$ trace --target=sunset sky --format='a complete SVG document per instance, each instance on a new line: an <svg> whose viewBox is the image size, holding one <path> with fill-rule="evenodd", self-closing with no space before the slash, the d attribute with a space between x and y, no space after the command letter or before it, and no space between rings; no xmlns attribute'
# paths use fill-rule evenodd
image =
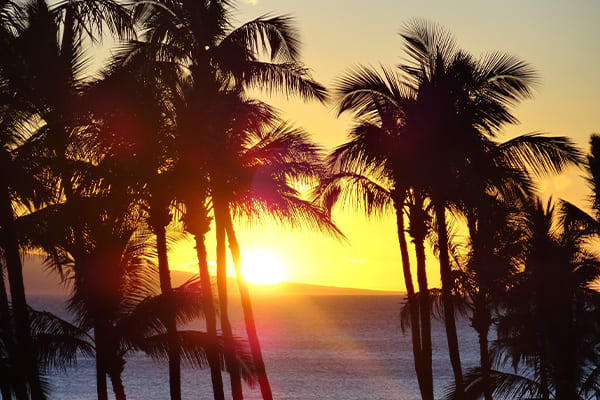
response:
<svg viewBox="0 0 600 400"><path fill-rule="evenodd" d="M600 2L595 0L571 2L545 1L440 1L406 2L397 0L363 1L321 0L249 0L240 5L235 18L241 22L268 13L294 15L303 41L303 60L313 71L316 79L328 86L355 64L396 65L403 60L402 41L397 34L402 24L413 18L424 18L442 25L453 33L459 45L475 54L496 50L507 51L531 63L539 72L541 79L535 98L520 105L516 113L522 124L508 129L500 138L507 139L517 134L538 131L570 136L586 149L590 132L600 132L600 23ZM391 290L404 290L394 219L389 216L369 221L352 210L338 210L334 214L337 223L348 238L347 242L340 242L320 234L306 231L296 231L269 223L249 225L239 221L239 239L244 252L264 252L273 254L280 262L284 271L283 280L326 285ZM313 134L315 140L328 148L341 144L350 125L349 118L336 119L332 105L306 104L296 100L264 99L283 110L286 117ZM547 180L539 185L544 196L553 195L585 206L586 189L579 170ZM194 250L189 243L183 243L172 254L172 267L196 272ZM439 286L438 262L429 252L428 265L431 286ZM214 261L214 230L207 243Z"/></svg>

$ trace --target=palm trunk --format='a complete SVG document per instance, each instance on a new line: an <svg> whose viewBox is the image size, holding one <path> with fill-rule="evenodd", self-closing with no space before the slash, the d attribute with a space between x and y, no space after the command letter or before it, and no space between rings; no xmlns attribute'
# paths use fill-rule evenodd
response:
<svg viewBox="0 0 600 400"><path fill-rule="evenodd" d="M242 261L240 247L234 229L230 211L227 210L226 232L228 239L233 260L235 266L236 274L242 305L246 330L254 363L257 370L259 384L263 400L273 400L272 390L268 379L256 328L250 295L247 285L241 274L241 263Z"/></svg>
<svg viewBox="0 0 600 400"><path fill-rule="evenodd" d="M175 317L175 313L172 312L165 316L166 320L165 322L168 341L169 361L168 359L169 369L169 380L171 400L181 400L181 355L176 322ZM161 292L168 297L170 309L174 309L171 296L172 289L168 259L166 240L166 233L165 226L160 223L154 227L157 239L157 244L158 262Z"/></svg>
<svg viewBox="0 0 600 400"><path fill-rule="evenodd" d="M492 394L491 379L490 375L491 371L491 362L489 350L488 336L491 323L491 315L487 308L483 299L476 299L472 321L472 325L478 334L479 342L480 360L480 364L482 375L482 380L484 388L484 394L485 400L492 400Z"/></svg>
<svg viewBox="0 0 600 400"><path fill-rule="evenodd" d="M106 375L106 367L104 359L105 348L103 344L103 341L106 334L102 328L100 323L97 321L94 327L94 340L96 348L96 355L95 359L96 363L96 375L97 397L98 400L108 400L108 393Z"/></svg>
<svg viewBox="0 0 600 400"><path fill-rule="evenodd" d="M419 321L418 304L416 301L414 288L410 266L407 243L405 234L403 204L403 201L396 201L397 232L401 254L402 266L403 273L407 294L411 324L412 348L416 374L420 390L423 395L424 392L421 355L420 324Z"/></svg>
<svg viewBox="0 0 600 400"><path fill-rule="evenodd" d="M493 400L492 393L491 382L490 380L491 366L489 350L488 341L488 331L478 333L479 335L480 361L482 372L482 376L484 388L484 392L485 400Z"/></svg>
<svg viewBox="0 0 600 400"><path fill-rule="evenodd" d="M18 355L15 352L14 337L12 327L12 317L7 295L4 274L4 268L0 266L0 307L3 339L11 365L15 366L19 365ZM17 399L28 399L26 383L20 373L15 374L14 367L8 371L9 377L3 377L0 387L0 391L4 400L12 400L11 384Z"/></svg>
<svg viewBox="0 0 600 400"><path fill-rule="evenodd" d="M198 261L203 300L203 308L206 324L207 335L215 342L217 341L217 333L216 316L207 259L207 252L205 244L205 234L208 230L208 227L197 230L193 229L191 233L195 236L196 249ZM207 357L211 372L211 378L215 400L224 400L224 392L219 354L212 350L208 350Z"/></svg>
<svg viewBox="0 0 600 400"><path fill-rule="evenodd" d="M111 383L112 383L113 391L115 395L115 400L126 400L126 395L125 390L121 376L121 374L116 372L112 372L108 375L110 375Z"/></svg>
<svg viewBox="0 0 600 400"><path fill-rule="evenodd" d="M18 367L22 376L26 377L29 384L32 400L41 400L46 398L41 386L36 358L32 351L33 347L30 326L29 312L25 292L19 246L13 229L14 217L8 186L3 182L2 187L0 211L0 223L4 231L4 239L1 244L4 251L14 317L16 327L19 362Z"/></svg>
<svg viewBox="0 0 600 400"><path fill-rule="evenodd" d="M548 383L547 364L545 350L542 345L542 350L540 353L539 364L540 372L539 370L540 384L541 389L540 393L542 400L550 400L549 381Z"/></svg>
<svg viewBox="0 0 600 400"><path fill-rule="evenodd" d="M464 389L462 371L459 349L452 296L453 284L449 257L448 240L445 211L444 205L436 202L434 207L437 221L438 241L440 265L440 272L442 284L442 298L444 313L444 319L450 359L454 375L457 397L459 400L464 399Z"/></svg>
<svg viewBox="0 0 600 400"><path fill-rule="evenodd" d="M417 265L417 275L419 287L419 304L421 337L421 354L423 389L421 393L423 400L433 400L434 396L433 384L432 361L431 317L431 304L426 271L426 259L424 245L424 236L418 236L414 241Z"/></svg>
<svg viewBox="0 0 600 400"><path fill-rule="evenodd" d="M226 203L213 194L213 200L216 230L217 250L217 283L220 307L221 327L223 334L226 355L225 356L226 366L230 375L231 385L233 400L243 400L243 393L240 372L237 362L232 356L234 353L234 347L232 329L229 319L228 310L227 280L226 267L226 214L227 210Z"/></svg>
<svg viewBox="0 0 600 400"><path fill-rule="evenodd" d="M3 267L0 271L1 276L0 289L0 306L2 315L0 317L2 328L2 339L6 347L9 359L12 365L15 365L13 338L11 326L11 319L4 279ZM15 386L15 392L17 396L17 399L25 398L27 395L25 383L20 378L17 383L20 374L13 374L13 368L10 368L7 372L7 376L0 377L0 391L3 400L11 400L12 398L11 384Z"/></svg>

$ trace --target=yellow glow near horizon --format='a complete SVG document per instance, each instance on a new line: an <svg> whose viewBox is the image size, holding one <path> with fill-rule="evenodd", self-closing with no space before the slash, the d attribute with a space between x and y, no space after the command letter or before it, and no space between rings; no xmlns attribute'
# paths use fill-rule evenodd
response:
<svg viewBox="0 0 600 400"><path fill-rule="evenodd" d="M285 268L281 258L274 253L266 250L253 250L244 254L241 268L242 276L247 282L256 284L271 285L281 283L285 277Z"/></svg>

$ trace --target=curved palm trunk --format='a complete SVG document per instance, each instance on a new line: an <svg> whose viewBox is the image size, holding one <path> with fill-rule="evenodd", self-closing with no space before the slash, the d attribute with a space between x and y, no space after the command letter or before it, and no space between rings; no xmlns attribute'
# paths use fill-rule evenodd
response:
<svg viewBox="0 0 600 400"><path fill-rule="evenodd" d="M203 310L205 318L207 334L211 338L216 341L217 337L217 331L216 316L209 272L208 268L207 253L205 242L205 235L208 230L208 226L197 230L193 228L191 233L195 236L196 249L198 261L203 300ZM211 378L215 400L224 400L224 391L221 370L221 363L218 353L211 349L206 352L211 373ZM196 219L199 216L194 214Z"/></svg>
<svg viewBox="0 0 600 400"><path fill-rule="evenodd" d="M418 297L419 301L420 326L421 330L421 353L422 371L423 389L421 393L423 400L433 400L434 396L433 384L432 361L431 317L431 304L426 269L426 258L424 244L424 236L418 236L414 241L417 265L417 276L419 287L419 293Z"/></svg>
<svg viewBox="0 0 600 400"><path fill-rule="evenodd" d="M229 210L227 210L226 232L228 239L233 260L243 309L245 326L254 363L257 370L259 384L263 400L273 400L272 390L268 379L256 328L253 312L251 300L247 284L241 274L241 263L242 261L240 247L235 232L231 215Z"/></svg>
<svg viewBox="0 0 600 400"><path fill-rule="evenodd" d="M419 320L418 305L416 301L414 288L410 266L407 243L405 233L403 205L401 201L397 201L395 206L396 210L397 227L397 231L401 255L403 275L407 292L411 324L412 347L416 374L420 390L424 394L421 354L420 325Z"/></svg>
<svg viewBox="0 0 600 400"><path fill-rule="evenodd" d="M165 323L167 332L169 357L168 363L169 365L169 380L171 400L181 400L181 355L176 322L174 313L169 313L166 317ZM166 295L170 296L172 289L168 260L165 225L159 224L154 228L157 239L157 244L158 262L161 292ZM169 307L172 308L172 303Z"/></svg>
<svg viewBox="0 0 600 400"><path fill-rule="evenodd" d="M464 388L459 348L452 296L453 283L451 273L451 269L449 257L448 240L445 211L444 205L436 202L434 206L436 215L440 266L440 272L442 284L442 298L444 313L444 319L450 359L454 375L456 391L458 399L464 399Z"/></svg>
<svg viewBox="0 0 600 400"><path fill-rule="evenodd" d="M0 223L5 233L1 245L4 251L14 317L16 328L19 360L18 367L29 384L32 400L41 400L46 398L41 386L39 373L35 355L30 352L33 348L30 327L29 311L26 300L19 246L13 229L14 217L8 186L4 183L1 188Z"/></svg>
<svg viewBox="0 0 600 400"><path fill-rule="evenodd" d="M213 200L216 230L217 248L217 282L220 307L221 325L226 353L225 360L230 376L233 400L243 400L243 394L240 371L236 361L231 355L234 351L232 328L229 320L228 307L227 281L226 266L226 229L227 211L226 202L215 196L213 191Z"/></svg>

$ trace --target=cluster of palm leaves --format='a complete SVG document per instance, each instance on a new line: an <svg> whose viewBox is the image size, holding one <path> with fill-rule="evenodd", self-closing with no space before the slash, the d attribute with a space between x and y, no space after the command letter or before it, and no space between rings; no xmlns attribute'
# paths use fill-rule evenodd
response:
<svg viewBox="0 0 600 400"><path fill-rule="evenodd" d="M538 78L534 69L519 58L503 53L490 53L478 58L459 48L449 33L439 26L421 20L405 24L400 34L405 43L406 59L396 68L359 66L338 80L335 89L338 113L352 115L355 122L349 133L349 141L337 147L328 157L329 174L314 193L319 203L330 209L339 202L362 210L368 215L395 214L407 297L402 313L403 327L410 327L416 372L422 399L434 399L431 328L432 315L444 320L454 380L446 395L450 399L504 398L575 399L600 398L598 375L598 314L600 304L597 292L589 286L600 277L600 258L589 248L597 233L597 216L590 216L569 203L561 202L561 213L555 212L551 200L546 206L536 197L535 182L540 176L561 173L566 167L586 164L583 156L569 138L530 133L502 142L496 138L503 127L518 122L512 111L515 105L530 96ZM467 315L479 338L480 366L463 374L456 323L456 312ZM425 245L427 240L439 258L441 290L428 287ZM599 139L593 138L593 155L589 159L597 211ZM418 290L413 281L407 234L414 246ZM499 339L488 343L492 326Z"/></svg>
<svg viewBox="0 0 600 400"><path fill-rule="evenodd" d="M263 16L235 28L230 21L234 2L223 0L166 0L125 3L111 0L15 1L0 1L0 130L2 174L0 232L2 269L0 327L1 394L3 399L46 399L51 388L46 377L51 370L74 364L81 355L95 358L98 400L108 399L108 377L117 400L127 398L121 375L129 352L143 352L156 359L168 361L171 399L181 399L181 363L210 369L215 399L224 399L222 370L229 372L233 399L243 399L243 381L259 384L264 399L273 399L261 353L248 289L240 275L241 255L233 218L272 218L282 223L305 225L340 236L327 211L301 197L294 185L297 181L314 184L322 174L321 150L305 132L282 120L274 108L248 95L249 89L261 89L318 101L325 101L326 91L299 61L299 41L291 19L284 16ZM30 308L26 302L21 255L29 250L43 255L71 291L67 306L74 323ZM168 254L170 226L177 226L194 237L198 256L199 277L174 288L171 282ZM234 337L228 315L226 263L227 242L231 250L237 274L248 341ZM90 71L90 50L105 40L117 42L112 56L94 76ZM213 296L205 239L214 222L217 242L217 296ZM184 330L183 325L201 317L205 320L206 331ZM4 271L8 279L9 294L5 289Z"/></svg>

